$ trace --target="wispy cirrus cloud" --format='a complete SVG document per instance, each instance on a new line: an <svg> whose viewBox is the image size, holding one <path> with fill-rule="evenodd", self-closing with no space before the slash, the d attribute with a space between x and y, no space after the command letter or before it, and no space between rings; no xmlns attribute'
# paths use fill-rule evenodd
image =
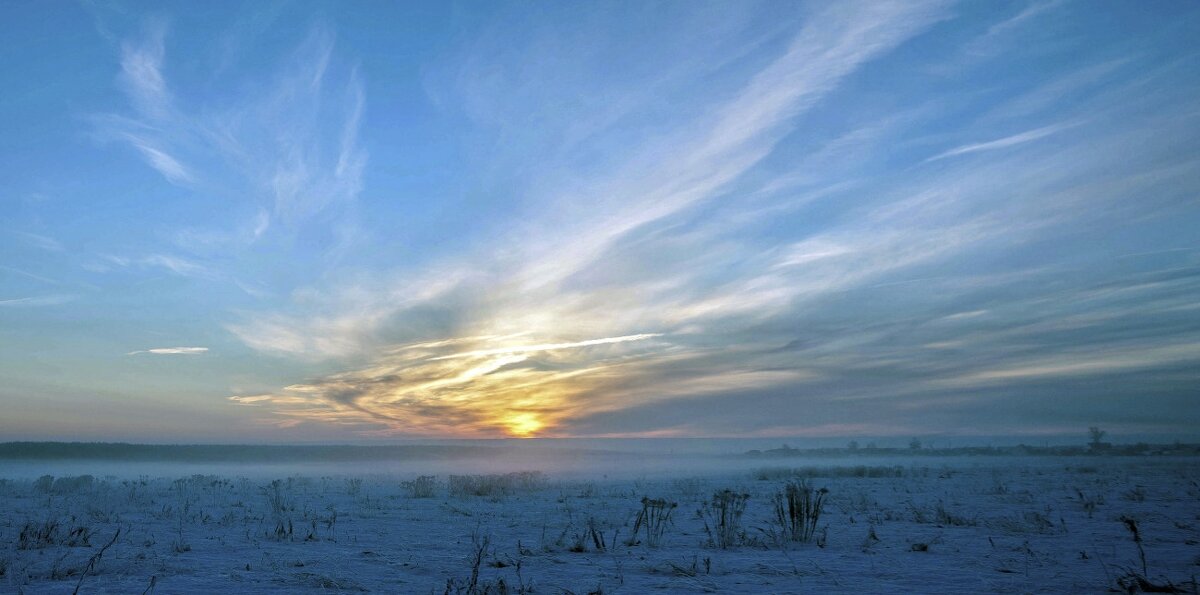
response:
<svg viewBox="0 0 1200 595"><path fill-rule="evenodd" d="M367 155L357 138L365 103L358 69L334 64L334 37L321 27L315 27L276 70L261 76L266 83L247 96L211 104L185 100L173 91L169 75L168 28L164 20L146 20L141 35L120 43L120 73L117 81L131 103L131 114L100 114L93 118L98 138L125 142L137 150L148 164L172 184L198 189L229 188L231 180L241 180L233 187L248 195L260 213L270 213L268 221L255 214L252 234L224 234L230 241L252 242L260 238L274 220L295 228L316 214L351 203L360 192Z"/></svg>
<svg viewBox="0 0 1200 595"><path fill-rule="evenodd" d="M191 169L170 153L171 135L181 133L187 126L179 120L185 116L177 111L163 74L165 54L164 40L167 30L165 22L158 20L149 20L144 23L143 37L121 43L120 74L119 79L120 85L132 102L136 116L132 117L109 115L97 118L98 134L103 138L117 139L128 143L140 153L146 162L172 184L187 185L194 183L196 178Z"/></svg>
<svg viewBox="0 0 1200 595"><path fill-rule="evenodd" d="M140 39L121 42L121 84L134 101L139 112L153 119L167 119L173 110L172 99L162 72L165 55L164 39L167 31L166 23L155 18L144 22L144 36Z"/></svg>

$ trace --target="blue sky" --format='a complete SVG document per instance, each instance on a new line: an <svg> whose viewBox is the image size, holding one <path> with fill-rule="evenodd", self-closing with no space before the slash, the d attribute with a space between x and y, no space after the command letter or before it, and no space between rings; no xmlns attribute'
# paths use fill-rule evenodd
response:
<svg viewBox="0 0 1200 595"><path fill-rule="evenodd" d="M768 436L1055 435L1101 424L1113 433L1193 436L1200 425L1200 56L1200 5L1189 2L1049 2L428 3L20 3L7 5L0 26L7 56L0 68L0 436L16 439L274 441L513 436Z"/></svg>

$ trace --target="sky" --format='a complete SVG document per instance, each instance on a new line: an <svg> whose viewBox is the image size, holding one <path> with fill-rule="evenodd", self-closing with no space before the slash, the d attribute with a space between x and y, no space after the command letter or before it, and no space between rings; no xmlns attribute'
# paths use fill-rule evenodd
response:
<svg viewBox="0 0 1200 595"><path fill-rule="evenodd" d="M1035 0L1031 2L500 2L6 3L0 26L0 331L0 439L237 442L364 441L406 438L571 437L867 437L1079 434L1095 424L1119 435L1200 435L1200 14L1200 3Z"/></svg>

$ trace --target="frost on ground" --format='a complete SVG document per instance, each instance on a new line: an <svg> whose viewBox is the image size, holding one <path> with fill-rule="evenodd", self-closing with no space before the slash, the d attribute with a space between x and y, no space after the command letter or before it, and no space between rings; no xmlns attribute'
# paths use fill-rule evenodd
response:
<svg viewBox="0 0 1200 595"><path fill-rule="evenodd" d="M1194 593L1200 568L1200 465L1195 459L1067 459L876 467L760 468L691 477L656 476L633 479L561 477L532 472L489 475L284 477L276 480L197 475L178 478L56 477L0 481L0 591L16 593L259 593L346 592L423 593L601 593L1002 592L1006 593L1135 591L1157 588Z"/></svg>

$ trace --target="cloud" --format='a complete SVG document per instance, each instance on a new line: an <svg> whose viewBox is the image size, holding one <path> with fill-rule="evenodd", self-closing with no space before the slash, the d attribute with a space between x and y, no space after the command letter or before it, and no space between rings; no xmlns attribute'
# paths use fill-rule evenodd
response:
<svg viewBox="0 0 1200 595"><path fill-rule="evenodd" d="M188 276L209 277L213 274L204 266L180 257L163 254L155 254L141 258L138 262L145 266L161 267L181 276Z"/></svg>
<svg viewBox="0 0 1200 595"><path fill-rule="evenodd" d="M1132 369L1161 367L1179 363L1200 361L1200 346L1193 344L1184 344L1147 348L1141 347L1121 353L1088 353L1076 355L1067 354L1053 357L1048 361L1044 357L1035 362L1029 362L1013 367L971 373L941 381L950 386L978 386L990 383L1009 384L1020 381L1066 376L1078 376L1120 374Z"/></svg>
<svg viewBox="0 0 1200 595"><path fill-rule="evenodd" d="M177 111L162 71L165 57L165 45L166 23L156 20L145 22L145 34L141 39L125 41L121 45L121 73L118 81L133 104L138 117L133 119L116 116L107 116L99 118L101 136L117 138L129 143L142 155L146 162L169 182L178 185L188 185L197 181L192 170L169 152L170 136L179 134L188 125L181 121L185 116Z"/></svg>
<svg viewBox="0 0 1200 595"><path fill-rule="evenodd" d="M224 278L223 274L191 259L164 253L158 253L134 258L107 254L99 255L97 259L87 264L87 268L96 272L106 272L114 268L129 269L164 269L178 276L212 280Z"/></svg>
<svg viewBox="0 0 1200 595"><path fill-rule="evenodd" d="M195 355L207 353L210 350L206 347L172 347L168 348L155 348L128 352L126 355L148 354L163 355Z"/></svg>
<svg viewBox="0 0 1200 595"><path fill-rule="evenodd" d="M150 20L145 23L145 35L141 39L126 41L121 44L121 84L135 102L140 112L154 119L166 119L172 110L171 99L162 71L165 54L164 40L166 32L166 24L160 20Z"/></svg>
<svg viewBox="0 0 1200 595"><path fill-rule="evenodd" d="M148 165L173 184L187 188L206 188L219 184L223 193L233 192L250 198L246 207L256 212L252 226L242 232L192 230L193 237L224 238L220 247L230 252L262 239L275 221L283 224L277 231L296 233L320 213L327 220L342 221L344 242L353 237L352 209L347 208L361 191L367 153L357 137L365 109L364 88L356 67L344 67L335 60L333 35L316 25L282 63L256 77L259 83L251 93L201 100L175 93L168 73L167 28L164 21L147 20L140 36L121 42L119 85L131 103L129 114L100 114L93 117L97 139L122 141L137 150Z"/></svg>
<svg viewBox="0 0 1200 595"><path fill-rule="evenodd" d="M385 296L413 294L406 287L434 286L437 292L422 291L429 300L456 290L472 292L473 283L498 283L508 292L552 297L571 276L593 265L624 236L713 199L727 185L756 165L792 127L794 118L820 101L860 65L882 55L945 16L942 3L869 3L860 7L830 6L817 10L777 56L720 104L714 105L701 123L687 122L668 135L673 144L630 151L633 158L585 184L594 200L557 194L553 189L539 199L546 207L544 215L512 231L494 268L504 270L492 279L475 263L446 263L425 275L442 279L431 283L414 283L408 278L380 291L379 306L366 307L357 300L334 307L340 311L359 313L330 316L297 315L263 315L228 327L251 346L273 351L305 351L308 356L333 357L346 355L357 342L360 350L370 348L364 328L378 327L405 310L414 300L388 300ZM495 333L538 332L550 315L537 315L543 323L530 322L528 310L515 314ZM297 337L324 337L323 341L296 341ZM576 319L572 323L590 331L583 321ZM507 295L494 301L501 303L516 297ZM674 156L665 162L660 156L666 152Z"/></svg>
<svg viewBox="0 0 1200 595"><path fill-rule="evenodd" d="M42 250L53 252L61 252L65 250L64 246L56 239L46 236L27 232L15 231L12 233L27 243Z"/></svg>
<svg viewBox="0 0 1200 595"><path fill-rule="evenodd" d="M508 355L525 354L574 348L634 341L638 341L661 336L661 334L649 333L596 339L565 343L556 343L498 348L456 353L435 358L434 360L464 358L475 358L496 355Z"/></svg>
<svg viewBox="0 0 1200 595"><path fill-rule="evenodd" d="M1066 0L1042 0L1031 2L1015 15L991 26L987 31L984 37L986 39L990 39L1003 34L1019 26L1040 14L1050 10L1062 4Z"/></svg>
<svg viewBox="0 0 1200 595"><path fill-rule="evenodd" d="M1124 255L1131 221L1195 214L1194 116L1146 108L1164 97L1111 87L1104 94L1043 116L1055 124L1011 134L1012 122L996 125L995 113L1029 111L1027 85L978 119L942 116L919 95L896 94L900 118L875 113L830 124L823 108L834 97L844 102L856 75L871 64L945 17L940 5L819 6L794 37L761 44L749 60L758 69L724 86L713 72L688 70L700 105L684 104L676 121L648 106L622 104L618 119L643 135L612 126L607 112L580 124L571 140L528 144L520 203L463 252L371 274L330 274L321 285L298 291L286 308L243 313L226 328L257 351L320 360L337 370L277 390L232 398L296 423L336 423L353 431L424 435L826 434L838 428L897 433L940 427L1014 427L1043 404L1010 387L1045 397L1059 387L1076 412L1056 411L1053 424L1077 423L1099 378L1120 402L1131 402L1136 381L1112 377L1098 361L1135 374L1196 363L1195 353L1156 351L1155 344L1185 345L1200 338L1186 301L1198 285L1193 252L1156 252L1154 265L1116 272L1108 249ZM507 72L556 46L538 39L479 51L465 72ZM440 102L468 101L471 114L487 127L511 112L476 94L437 93ZM946 140L924 131L932 123L996 140L954 146L929 159L926 148ZM489 98L537 92L523 86L510 90L499 76L488 80ZM604 154L606 158L575 164L558 151ZM629 97L620 82L606 80L614 96ZM570 71L572 53L550 51ZM1075 126L1080 133L1034 143ZM1161 390L1162 404L1180 397L1168 387Z"/></svg>
<svg viewBox="0 0 1200 595"><path fill-rule="evenodd" d="M44 283L52 285L64 285L60 281L39 275L17 268L3 265L0 265L0 270L6 271L26 278L35 280Z"/></svg>
<svg viewBox="0 0 1200 595"><path fill-rule="evenodd" d="M143 155L149 164L171 183L178 185L185 185L195 181L195 177L192 172L175 158L163 151L155 147L148 141L129 134L128 139Z"/></svg>
<svg viewBox="0 0 1200 595"><path fill-rule="evenodd" d="M981 35L972 40L964 48L964 59L969 60L973 58L992 57L1012 48L1012 39L1022 30L1028 31L1033 30L1028 27L1030 21L1063 5L1066 0L1037 0L1028 4L1013 16L993 24Z"/></svg>
<svg viewBox="0 0 1200 595"><path fill-rule="evenodd" d="M641 338L622 337L493 348L488 345L503 344L511 338L470 338L403 346L376 357L369 366L324 377L267 394L230 397L233 402L244 405L267 406L286 417L301 421L345 424L365 430L385 429L405 434L479 436L528 435L543 428L554 428L562 418L578 413L582 404L581 394L592 392L655 361L638 355L653 352L662 346L630 347L652 337L644 334ZM481 347L463 352L454 349L464 345ZM602 402L591 402L589 408L605 408Z"/></svg>
<svg viewBox="0 0 1200 595"><path fill-rule="evenodd" d="M59 295L34 296L18 298L0 299L0 307L7 308L34 307L60 305L72 301L76 296L61 294Z"/></svg>
<svg viewBox="0 0 1200 595"><path fill-rule="evenodd" d="M815 105L859 66L889 51L943 17L936 3L893 4L873 3L862 5L830 5L813 14L779 57L755 74L730 100L712 110L713 116L700 124L692 123L677 135L674 146L657 148L647 162L633 161L599 184L597 195L607 198L592 206L587 221L596 223L581 227L568 223L566 234L549 234L548 245L533 244L522 276L529 287L555 283L590 263L619 237L714 197L728 184L760 162L792 126L792 120ZM665 162L659 158L660 150L674 156Z"/></svg>
<svg viewBox="0 0 1200 595"><path fill-rule="evenodd" d="M430 272L437 283L408 278L379 290L353 284L342 289L346 297L329 301L333 314L255 314L227 328L255 349L309 356L367 356L373 366L285 389L275 399L254 402L298 405L286 415L333 419L343 415L363 423L380 423L398 432L425 432L453 426L464 432L514 431L515 423L505 425L503 410L538 416L544 428L582 412L573 398L585 399L593 410L623 406L622 399L678 396L672 389L617 386L635 377L654 383L659 366L688 366L692 375L676 384L691 394L799 380L807 374L716 361L707 349L674 342L649 341L632 360L590 350L573 357L548 354L557 350L644 342L664 334L637 332L639 327L669 326L687 332L686 325L739 315L768 316L795 294L783 278L768 273L744 280L720 304L699 286L683 290L668 277L631 294L628 287L573 289L572 280L610 262L609 253L636 241L637 234L713 199L728 184L755 166L792 127L794 118L816 104L861 65L891 50L941 18L940 5L868 4L862 9L829 6L815 13L778 56L710 112L702 124L689 123L676 132L669 163L633 150L633 158L593 184L611 198L598 204L587 217L573 218L570 209L553 209L498 258L493 272L483 272L479 263L453 263ZM455 325L476 336L537 338L560 335L566 330L610 338L528 344L506 339L503 345L442 354L424 360L397 362L393 354L370 357L371 350L386 349L395 328L439 305L455 309ZM550 206L567 204L550 192L544 198ZM410 389L435 395L403 397ZM467 358L488 360L469 364L455 362ZM765 259L761 267L769 271L775 263ZM440 393L453 385L456 397ZM711 360L714 368L692 367Z"/></svg>
<svg viewBox="0 0 1200 595"><path fill-rule="evenodd" d="M1078 123L1064 123L1051 125L986 142L965 145L951 149L926 159L926 163L956 156L979 152L1003 149L1045 138L1066 129L1079 125Z"/></svg>

